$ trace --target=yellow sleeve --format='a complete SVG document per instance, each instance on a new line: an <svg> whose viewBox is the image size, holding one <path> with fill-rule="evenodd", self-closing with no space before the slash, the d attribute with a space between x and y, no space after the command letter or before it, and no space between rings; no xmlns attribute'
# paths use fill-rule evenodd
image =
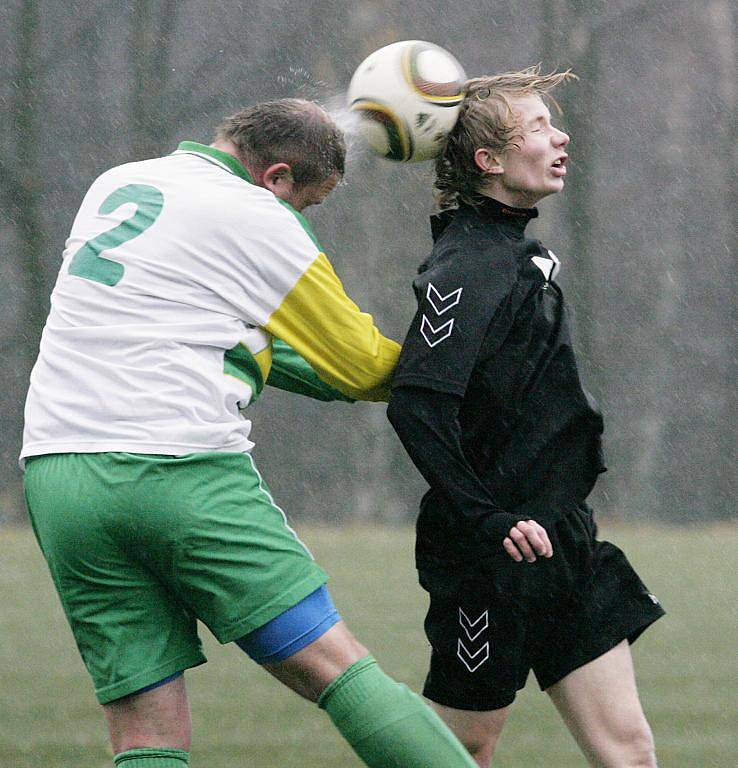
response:
<svg viewBox="0 0 738 768"><path fill-rule="evenodd" d="M320 253L296 283L267 321L265 328L276 337L285 341L314 368L321 379L355 400L387 401L389 397L389 383L399 357L400 346L380 333L369 314L362 312L346 294L342 284L324 253Z"/></svg>

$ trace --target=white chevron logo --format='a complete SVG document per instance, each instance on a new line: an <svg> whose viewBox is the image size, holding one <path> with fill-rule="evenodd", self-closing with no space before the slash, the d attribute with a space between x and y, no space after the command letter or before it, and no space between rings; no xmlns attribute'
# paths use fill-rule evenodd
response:
<svg viewBox="0 0 738 768"><path fill-rule="evenodd" d="M548 259L538 256L534 256L530 259L542 272L547 283L550 279L555 266L554 262Z"/></svg>
<svg viewBox="0 0 738 768"><path fill-rule="evenodd" d="M443 296L439 292L432 283L429 282L426 294L428 300L436 314L440 316L455 306L459 303L463 288L459 288Z"/></svg>
<svg viewBox="0 0 738 768"><path fill-rule="evenodd" d="M483 631L487 629L489 625L488 616L488 610L485 610L473 623L459 606L459 622L471 642L473 642ZM471 633L476 628L473 634Z"/></svg>
<svg viewBox="0 0 738 768"><path fill-rule="evenodd" d="M547 249L550 258L535 256L531 257L531 261L541 270L547 282L555 278L560 270L560 261L553 252Z"/></svg>
<svg viewBox="0 0 738 768"><path fill-rule="evenodd" d="M425 313L422 318L420 331L429 347L433 347L445 340L451 335L454 323L454 318L449 319L448 321L437 328L434 328Z"/></svg>
<svg viewBox="0 0 738 768"><path fill-rule="evenodd" d="M472 673L488 660L489 656L489 643L485 642L481 648L473 654L465 647L461 639L458 639L457 652L457 656L467 668ZM476 660L476 663L472 663Z"/></svg>

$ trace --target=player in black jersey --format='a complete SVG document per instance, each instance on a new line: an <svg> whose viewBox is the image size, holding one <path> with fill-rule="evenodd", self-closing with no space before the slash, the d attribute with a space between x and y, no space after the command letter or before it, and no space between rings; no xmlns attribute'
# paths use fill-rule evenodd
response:
<svg viewBox="0 0 738 768"><path fill-rule="evenodd" d="M431 487L422 500L417 529L416 559L421 583L431 596L425 627L433 652L424 692L482 766L488 766L509 708L531 669L560 712L590 763L597 766L656 766L653 739L638 698L629 646L663 611L618 548L596 538L596 526L585 500L604 466L601 449L602 415L581 382L573 351L562 292L555 280L560 265L556 255L524 233L539 200L564 188L569 137L552 125L547 100L548 90L572 77L569 73L541 75L537 67L519 72L471 80L457 123L436 166L441 213L432 218L433 249L413 283L419 307L409 331L394 379L388 415L409 454Z"/></svg>

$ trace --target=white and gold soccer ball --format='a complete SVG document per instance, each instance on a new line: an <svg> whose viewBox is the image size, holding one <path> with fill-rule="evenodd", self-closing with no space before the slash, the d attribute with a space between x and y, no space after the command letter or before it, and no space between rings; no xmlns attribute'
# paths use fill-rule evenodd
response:
<svg viewBox="0 0 738 768"><path fill-rule="evenodd" d="M444 48L425 41L409 40L393 43L373 52L356 69L348 89L348 107L361 115L361 126L367 142L374 152L393 161L411 162L432 159L441 151L445 138L456 122L464 95L465 73L459 62Z"/></svg>

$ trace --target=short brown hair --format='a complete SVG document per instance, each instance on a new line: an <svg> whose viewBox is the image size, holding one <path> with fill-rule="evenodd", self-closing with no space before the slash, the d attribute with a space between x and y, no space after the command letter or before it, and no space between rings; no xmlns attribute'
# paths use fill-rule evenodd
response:
<svg viewBox="0 0 738 768"><path fill-rule="evenodd" d="M555 86L577 77L570 70L541 74L539 65L513 72L470 79L466 84L466 94L462 103L458 120L447 138L443 151L436 161L436 176L435 185L438 205L441 210L456 207L460 201L473 205L481 201L480 191L486 179L483 172L474 161L475 150L483 146L497 154L516 144L520 129L509 99L519 96L535 95L556 103L549 93Z"/></svg>
<svg viewBox="0 0 738 768"><path fill-rule="evenodd" d="M298 186L323 182L335 173L344 176L346 148L343 134L330 117L317 103L300 99L288 98L258 104L244 109L227 118L216 130L216 138L232 141L246 165L254 169L263 169L277 162L284 162L290 165L294 182Z"/></svg>

